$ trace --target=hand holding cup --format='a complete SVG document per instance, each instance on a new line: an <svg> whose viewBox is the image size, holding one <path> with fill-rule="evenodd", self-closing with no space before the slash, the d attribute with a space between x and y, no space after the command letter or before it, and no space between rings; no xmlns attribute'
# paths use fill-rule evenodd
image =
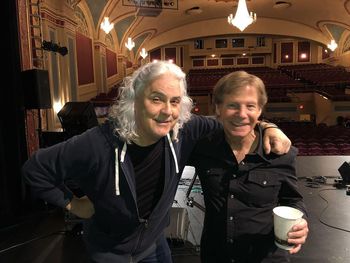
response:
<svg viewBox="0 0 350 263"><path fill-rule="evenodd" d="M277 247L287 250L293 249L297 244L288 243L288 234L291 229L296 225L302 221L303 213L297 209L291 207L285 206L278 206L273 209L274 223L275 243Z"/></svg>

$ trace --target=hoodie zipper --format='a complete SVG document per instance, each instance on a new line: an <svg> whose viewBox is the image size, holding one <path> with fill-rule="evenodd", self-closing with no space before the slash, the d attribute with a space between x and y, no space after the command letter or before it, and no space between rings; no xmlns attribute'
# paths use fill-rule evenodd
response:
<svg viewBox="0 0 350 263"><path fill-rule="evenodd" d="M140 248L143 237L149 225L149 219L140 219L137 205L136 196L133 194L137 215L139 219L139 222L143 224L143 226L138 236L137 242L135 247L131 254L130 261L130 263L133 263L133 255L135 255L135 252ZM129 189L131 189L131 186L126 172L124 168L124 157L126 153L127 149L126 143L124 143L121 158L121 162L116 163L115 168L116 169L118 169L120 164L121 169L123 170L124 174L126 177L128 185L129 185ZM171 138L169 134L167 134L167 139L169 143L172 155L175 165L175 173L179 173L179 170L178 163L174 147ZM117 159L118 157L118 152L116 149L115 156ZM116 193L118 193L120 189L116 189ZM118 177L119 175L119 170L118 172ZM119 181L119 177L118 180L116 181Z"/></svg>
<svg viewBox="0 0 350 263"><path fill-rule="evenodd" d="M133 255L135 255L135 252L140 248L144 233L147 230L148 226L148 220L146 219L141 219L139 215L139 212L135 195L133 193L133 197L136 209L137 217L139 218L139 222L144 225L139 233L137 240L136 245L133 250L131 254L130 261L130 263L134 262L133 259ZM127 174L124 168L124 162L122 162L121 164L121 168L123 171L125 176ZM129 184L129 189L131 189L131 187L129 183L129 180L127 180L128 186Z"/></svg>
<svg viewBox="0 0 350 263"><path fill-rule="evenodd" d="M150 217L147 221L147 219L139 219L143 226L142 230L141 230L137 240L135 248L131 254L131 259L130 263L134 262L133 261L133 256L138 249L140 248L142 240L143 240L143 236L147 229ZM169 134L167 134L167 139L169 143L170 148L173 158L175 166L175 174L179 173L178 161L177 160L176 154L171 138ZM164 193L165 189L165 185L164 183L163 193L159 201L163 198ZM137 205L136 204L138 218L139 217L139 213ZM155 210L157 207L157 206L153 209ZM152 212L150 216L151 218L152 214Z"/></svg>
<svg viewBox="0 0 350 263"><path fill-rule="evenodd" d="M135 255L135 252L140 248L144 233L147 230L148 226L148 220L146 219L140 219L140 221L143 225L142 229L139 234L138 237L135 248L134 249L132 253L131 252L131 256L130 263L134 262L133 259L133 255Z"/></svg>

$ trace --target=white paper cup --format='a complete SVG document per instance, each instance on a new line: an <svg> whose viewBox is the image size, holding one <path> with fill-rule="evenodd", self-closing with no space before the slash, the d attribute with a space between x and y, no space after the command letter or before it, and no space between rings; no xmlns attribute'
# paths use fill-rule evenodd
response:
<svg viewBox="0 0 350 263"><path fill-rule="evenodd" d="M287 242L288 238L287 234L292 228L292 227L300 221L304 213L297 209L291 207L285 206L278 206L273 209L274 221L274 225L275 243L277 247L287 250L289 250L294 247L294 245Z"/></svg>

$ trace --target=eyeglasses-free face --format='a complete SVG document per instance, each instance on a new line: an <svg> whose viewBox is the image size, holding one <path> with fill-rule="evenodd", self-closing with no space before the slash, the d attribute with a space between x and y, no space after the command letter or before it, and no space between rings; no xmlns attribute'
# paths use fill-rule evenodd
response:
<svg viewBox="0 0 350 263"><path fill-rule="evenodd" d="M175 125L178 120L180 112L181 92L179 79L170 74L165 74L156 79L145 88L143 95L138 97L135 102L135 111L137 130L139 137L136 142L138 144L142 146L150 145L154 143L164 136L166 136Z"/></svg>

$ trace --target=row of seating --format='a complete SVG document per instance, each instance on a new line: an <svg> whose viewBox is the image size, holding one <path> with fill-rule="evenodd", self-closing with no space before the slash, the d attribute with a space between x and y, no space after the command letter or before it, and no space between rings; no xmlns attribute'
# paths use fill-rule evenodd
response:
<svg viewBox="0 0 350 263"><path fill-rule="evenodd" d="M119 85L120 84L115 84L108 93L100 93L96 96L90 100L93 104L96 107L101 107L99 108L108 107L111 105L112 105L118 95Z"/></svg>
<svg viewBox="0 0 350 263"><path fill-rule="evenodd" d="M219 79L230 72L240 70L244 70L250 73L258 76L264 81L269 97L269 102L287 102L291 101L287 94L291 92L293 93L304 92L317 92L330 99L338 101L350 100L350 95L346 93L346 89L350 84L350 73L346 72L344 68L331 66L326 64L309 64L307 65L302 65L288 66L279 67L278 70L267 67L238 68L194 69L190 69L188 76L189 94L195 96L205 94L211 94L213 88ZM307 76L295 76L295 72L306 72Z"/></svg>
<svg viewBox="0 0 350 263"><path fill-rule="evenodd" d="M298 155L303 156L337 155L350 155L350 128L346 128L345 126L328 126L324 124L316 125L312 122L297 122L289 121L280 122L277 120L271 120L276 123L283 130L292 141L293 145L298 148L299 152Z"/></svg>
<svg viewBox="0 0 350 263"><path fill-rule="evenodd" d="M347 72L343 67L327 65L328 64L307 64L302 66L298 65L280 66L278 69L284 72L294 79L299 79L312 84L319 85L327 85L331 84L340 85L347 86L345 85L350 85L350 72Z"/></svg>
<svg viewBox="0 0 350 263"><path fill-rule="evenodd" d="M317 149L319 148L306 148L298 147L298 156L336 156L341 155L350 156L350 148L339 149L333 148Z"/></svg>

